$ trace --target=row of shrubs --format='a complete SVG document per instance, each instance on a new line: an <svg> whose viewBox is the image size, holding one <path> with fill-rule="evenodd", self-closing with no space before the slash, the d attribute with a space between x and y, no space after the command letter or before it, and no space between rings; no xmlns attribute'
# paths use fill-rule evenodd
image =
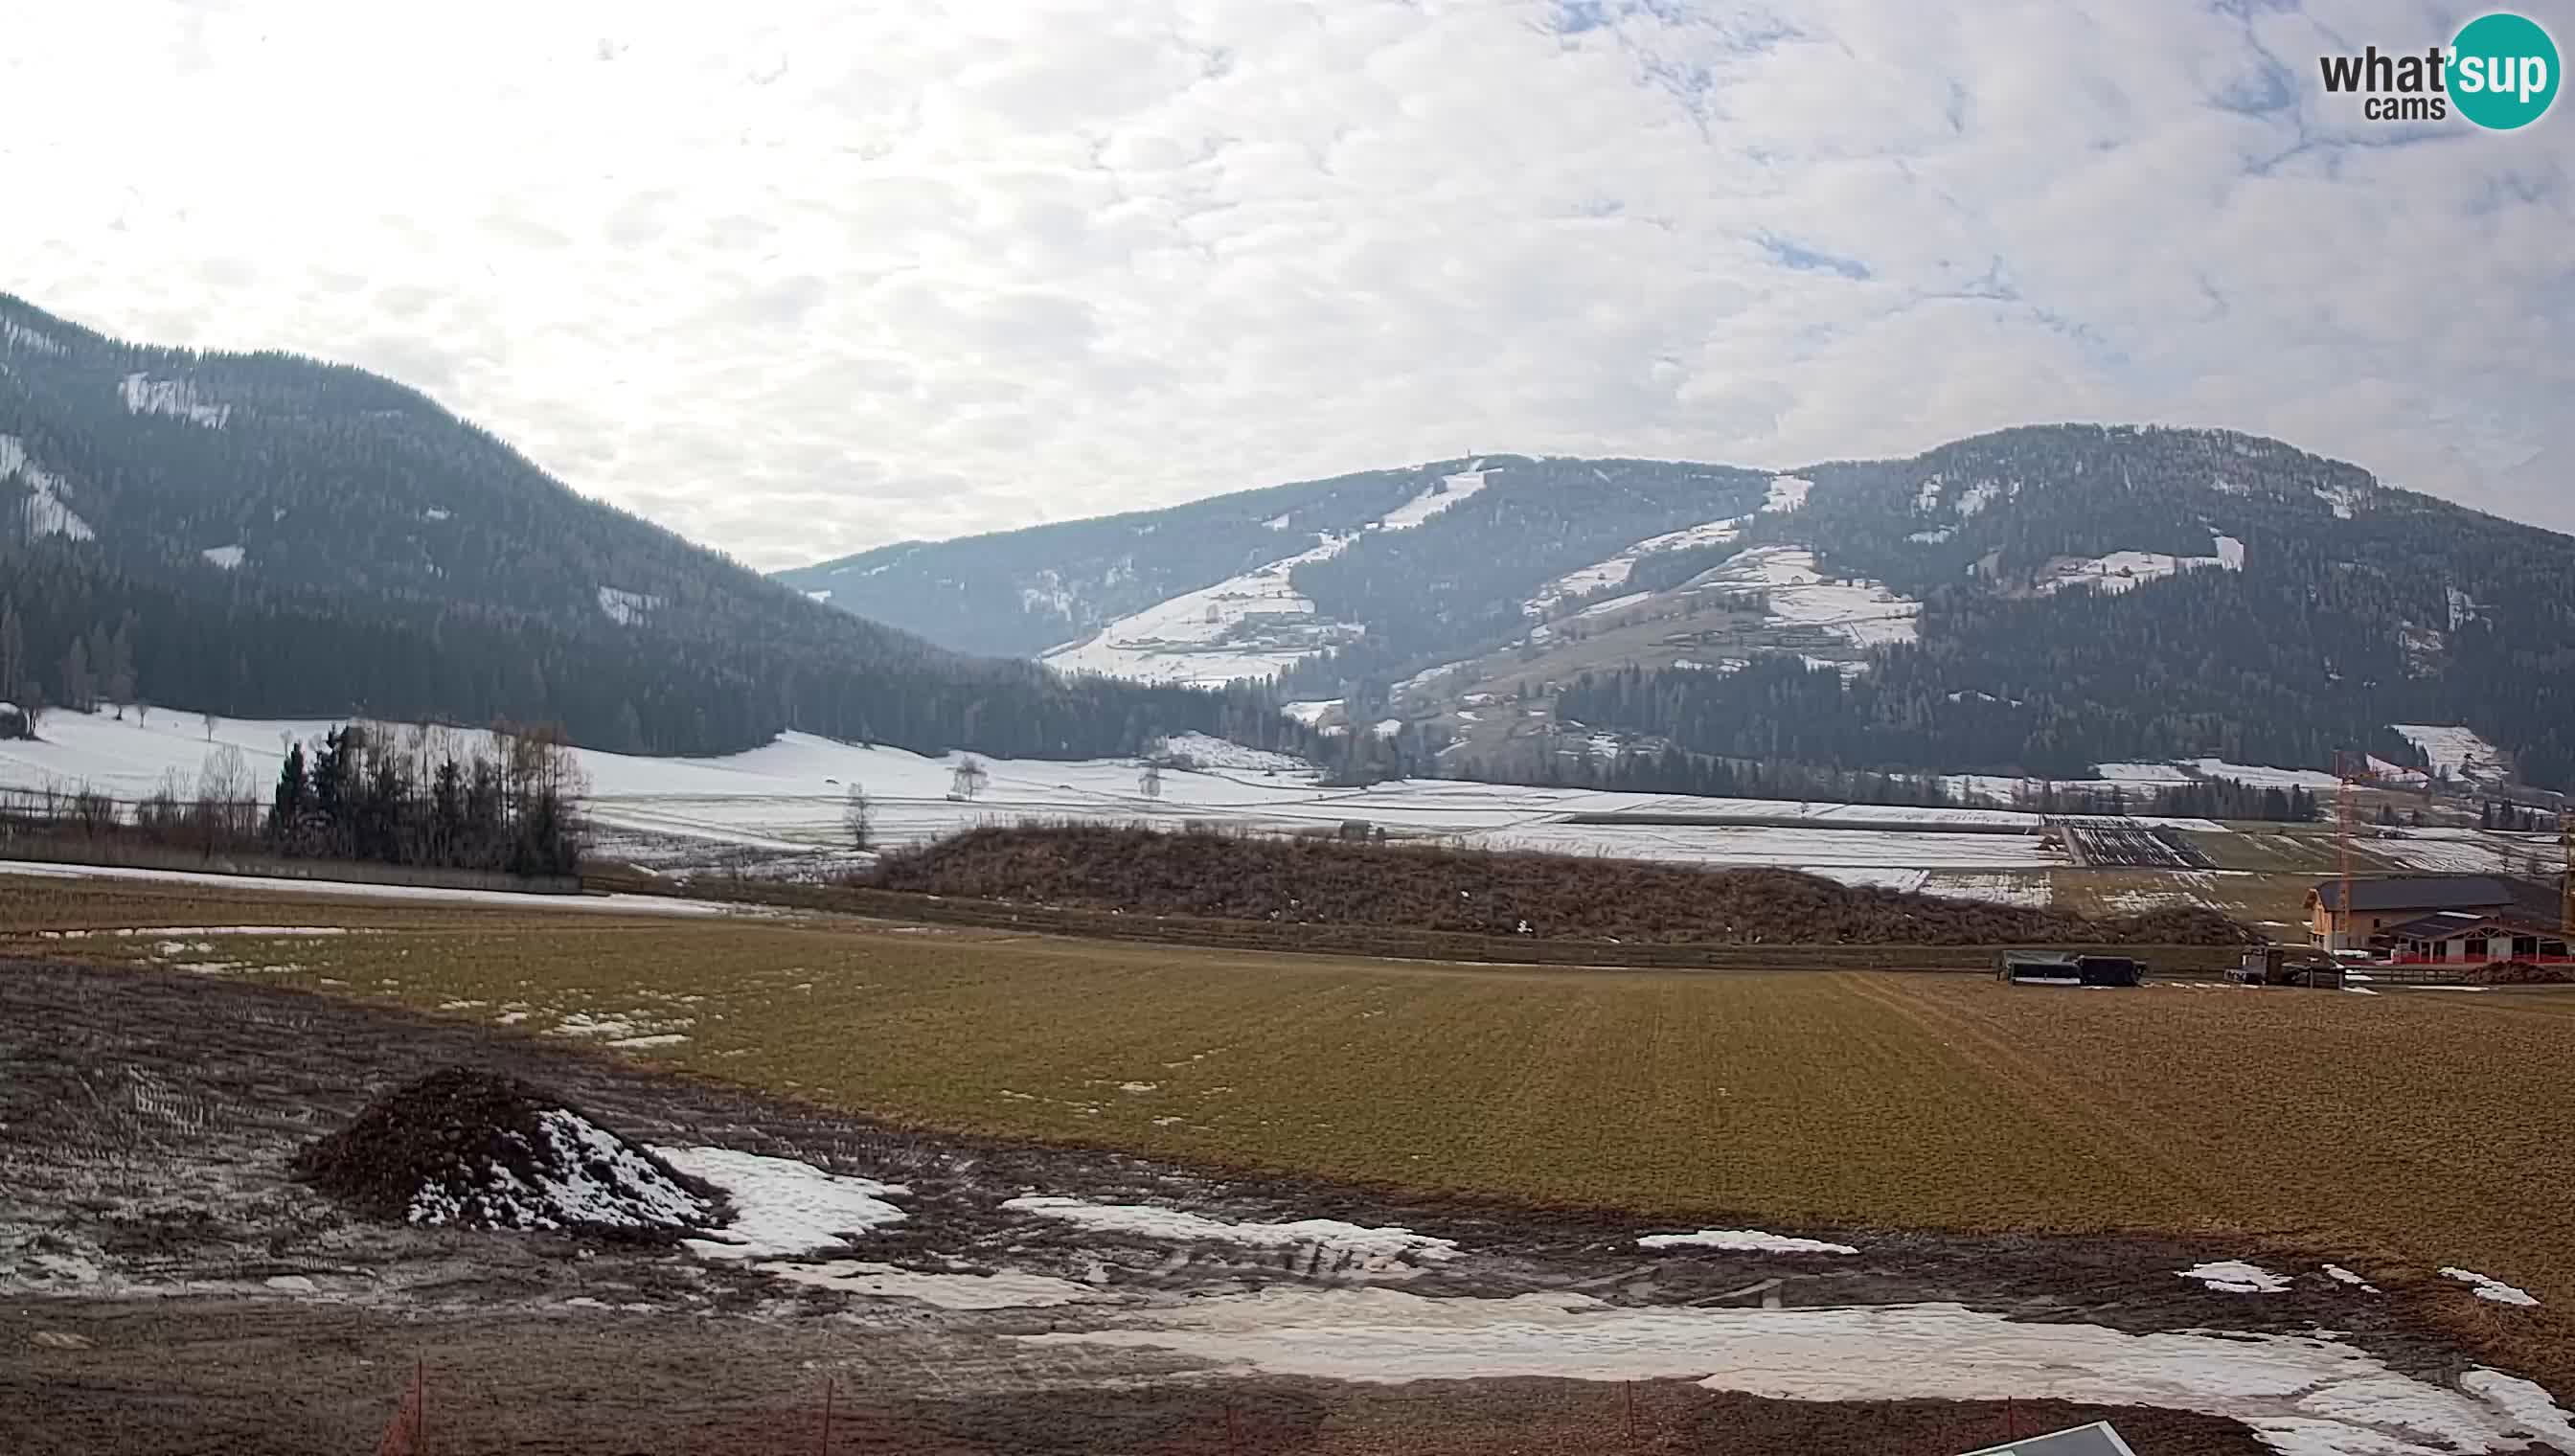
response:
<svg viewBox="0 0 2575 1456"><path fill-rule="evenodd" d="M1053 824L982 828L887 854L859 883L892 890L1135 913L1668 944L2232 944L2252 939L2242 927L2212 909L2177 906L2099 920L2059 911L1840 884L1818 876L1776 868L1705 869L1649 862L1328 838L1287 838L1202 829L1175 833L1138 826Z"/></svg>

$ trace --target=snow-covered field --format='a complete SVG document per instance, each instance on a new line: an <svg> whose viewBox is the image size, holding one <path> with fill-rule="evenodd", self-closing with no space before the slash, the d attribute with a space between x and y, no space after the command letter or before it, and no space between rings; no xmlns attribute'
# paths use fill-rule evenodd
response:
<svg viewBox="0 0 2575 1456"><path fill-rule="evenodd" d="M844 796L855 786L869 794L878 844L897 847L973 826L1033 819L1178 825L1188 819L1278 833L1332 828L1352 818L1404 834L1449 836L1464 844L1717 864L1769 864L1877 874L1865 882L1918 886L1922 869L2016 869L2062 862L2039 844L2037 815L1996 808L1920 808L1684 796L1437 780L1396 780L1364 788L1326 786L1290 758L1191 734L1170 744L1202 766L1162 771L1159 796L1149 796L1135 760L984 760L988 779L974 800L950 799L961 755L931 756L789 732L755 750L713 758L669 758L574 750L590 786L589 811L613 854L620 836L667 836L722 849L814 854L844 846ZM241 753L256 793L264 798L288 741L308 741L335 726L331 721L206 721L161 710L145 721L57 712L44 719L45 741L0 743L0 790L96 788L124 800L142 797L168 781L188 793L209 753L228 746ZM1565 823L1568 814L1639 811L1923 825L1925 831ZM1939 833L1941 825L1988 825L2027 830L2011 834Z"/></svg>
<svg viewBox="0 0 2575 1456"><path fill-rule="evenodd" d="M2121 595L2145 583L2196 570L2242 571L2245 557L2243 544L2233 537L2213 536L2211 557L2181 557L2158 553L2122 551L2091 559L2069 559L2052 565L2048 578L2037 585L2038 594L2049 595L2070 587L2086 587L2106 595Z"/></svg>
<svg viewBox="0 0 2575 1456"><path fill-rule="evenodd" d="M1604 588L1619 587L1627 581L1636 563L1650 555L1726 543L1739 537L1748 518L1729 518L1692 526L1641 541L1604 560L1556 579L1523 604L1523 611L1532 616L1547 616L1559 603Z"/></svg>
<svg viewBox="0 0 2575 1456"><path fill-rule="evenodd" d="M1914 642L1921 604L1901 597L1875 582L1836 583L1820 576L1812 550L1800 547L1774 546L1749 549L1691 582L1692 587L1730 586L1767 595L1769 621L1781 626L1819 629L1860 648Z"/></svg>
<svg viewBox="0 0 2575 1456"><path fill-rule="evenodd" d="M2505 753L2470 729L2459 726L2393 725L2392 729L2426 752L2436 770L2445 771L2452 780L2499 779L2507 776Z"/></svg>

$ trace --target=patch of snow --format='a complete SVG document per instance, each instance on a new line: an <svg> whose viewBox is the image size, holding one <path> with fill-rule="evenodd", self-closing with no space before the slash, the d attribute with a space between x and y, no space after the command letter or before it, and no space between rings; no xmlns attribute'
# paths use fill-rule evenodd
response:
<svg viewBox="0 0 2575 1456"><path fill-rule="evenodd" d="M1769 481L1763 505L1759 509L1762 514L1791 514L1805 507L1813 483L1802 478L1790 476L1778 476Z"/></svg>
<svg viewBox="0 0 2575 1456"><path fill-rule="evenodd" d="M2198 1281L2213 1290L2235 1293L2279 1293L2290 1288L2290 1279L2242 1261L2205 1262L2180 1272L2179 1277Z"/></svg>
<svg viewBox="0 0 2575 1456"><path fill-rule="evenodd" d="M2454 587L2445 587L2450 631L2455 632L2468 623L2478 620L2482 608L2469 594Z"/></svg>
<svg viewBox="0 0 2575 1456"><path fill-rule="evenodd" d="M705 1221L710 1211L705 1201L673 1180L614 1135L567 1109L552 1109L538 1113L539 1135L548 1142L538 1161L552 1166L526 1178L500 1162L487 1164L488 1179L465 1189L446 1182L425 1183L406 1210L409 1223L446 1226L469 1219L481 1226L529 1229L558 1229L583 1225L641 1228L685 1228Z"/></svg>
<svg viewBox="0 0 2575 1456"><path fill-rule="evenodd" d="M1131 1314L1104 1328L1012 1337L1031 1346L1096 1345L1163 1350L1244 1372L1376 1383L1523 1377L1612 1381L1688 1378L1708 1389L1795 1400L2006 1399L2181 1408L2249 1423L2279 1450L2307 1456L2411 1456L2510 1451L2560 1430L2566 1415L2534 1387L2482 1379L2458 1391L2402 1374L2359 1347L2308 1334L2131 1333L2085 1324L2023 1322L1953 1304L1768 1309L1625 1307L1562 1290L1503 1298L1424 1298L1396 1289L1275 1286L1254 1294L1206 1297Z"/></svg>
<svg viewBox="0 0 2575 1456"><path fill-rule="evenodd" d="M1860 648L1915 642L1921 603L1894 595L1881 584L1863 581L1844 586L1821 578L1811 549L1793 546L1772 546L1749 549L1690 582L1691 587L1729 587L1763 592L1768 603L1768 620L1777 625L1813 628L1837 636Z"/></svg>
<svg viewBox="0 0 2575 1456"><path fill-rule="evenodd" d="M1913 544L1933 545L1942 544L1954 537L1956 529L1949 527L1911 533L1906 539Z"/></svg>
<svg viewBox="0 0 2575 1456"><path fill-rule="evenodd" d="M2350 487L2319 487L2313 488L2314 497L2329 504L2336 519L2353 520L2357 493Z"/></svg>
<svg viewBox="0 0 2575 1456"><path fill-rule="evenodd" d="M834 592L830 589L809 590L805 594L810 600L820 604L828 604L834 599Z"/></svg>
<svg viewBox="0 0 2575 1456"><path fill-rule="evenodd" d="M2521 1428L2562 1452L2575 1453L2575 1425L2544 1388L2535 1383L2479 1366L2460 1375L2460 1388L2513 1419Z"/></svg>
<svg viewBox="0 0 2575 1456"><path fill-rule="evenodd" d="M2063 561L2051 565L2048 577L2035 585L2039 595L2052 595L2069 587L2086 587L2107 595L2121 595L2145 583L2174 576L2186 571L2211 569L2242 570L2241 546L2237 544L2230 560L2227 555L2185 558L2157 553L2122 551L2091 559Z"/></svg>
<svg viewBox="0 0 2575 1456"><path fill-rule="evenodd" d="M641 1049L667 1046L685 1043L691 1039L688 1035L677 1033L661 1033L630 1036L612 1039L606 1044L623 1049Z"/></svg>
<svg viewBox="0 0 2575 1456"><path fill-rule="evenodd" d="M1254 747L1202 732L1192 731L1167 737L1163 745L1170 752L1184 756L1202 767L1255 771L1309 772L1313 765L1290 753Z"/></svg>
<svg viewBox="0 0 2575 1456"><path fill-rule="evenodd" d="M1444 477L1439 485L1384 516L1376 523L1378 530L1401 531L1417 527L1479 493L1485 486L1492 473L1477 468Z"/></svg>
<svg viewBox="0 0 2575 1456"><path fill-rule="evenodd" d="M2445 1266L2439 1272L2448 1277L2471 1286L2477 1297L2500 1303L2524 1307L2537 1306L2540 1301L2525 1291L2481 1273L2453 1266Z"/></svg>
<svg viewBox="0 0 2575 1456"><path fill-rule="evenodd" d="M657 1147L652 1150L679 1171L723 1188L737 1211L733 1223L686 1243L701 1256L722 1259L760 1259L789 1257L842 1244L846 1238L906 1219L906 1213L883 1198L910 1192L907 1186L829 1173L806 1162L712 1147L681 1148Z"/></svg>
<svg viewBox="0 0 2575 1456"><path fill-rule="evenodd" d="M1696 1232L1646 1235L1636 1240L1640 1247L1656 1250L1679 1247L1700 1247L1732 1251L1798 1254L1856 1254L1860 1250L1849 1245L1749 1230L1703 1229Z"/></svg>
<svg viewBox="0 0 2575 1456"><path fill-rule="evenodd" d="M772 1262L755 1265L762 1272L802 1285L875 1297L909 1299L944 1308L964 1310L1053 1307L1107 1297L1091 1287L1061 1279L1015 1271L984 1274L918 1272L880 1263L840 1261L817 1264Z"/></svg>
<svg viewBox="0 0 2575 1456"><path fill-rule="evenodd" d="M1993 501L2002 495L2004 488L2000 482L1984 481L1977 483L1961 494L1956 504L1957 515L1963 520L1980 514Z"/></svg>
<svg viewBox="0 0 2575 1456"><path fill-rule="evenodd" d="M37 329L6 319L0 319L0 345L26 349L32 352L59 356L68 352L65 346Z"/></svg>
<svg viewBox="0 0 2575 1456"><path fill-rule="evenodd" d="M1069 1197L1025 1196L1006 1201L1001 1207L1068 1222L1092 1230L1181 1243L1221 1243L1263 1248L1318 1247L1326 1257L1359 1261L1368 1271L1386 1272L1401 1260L1436 1262L1454 1258L1459 1251L1453 1241L1420 1234L1399 1226L1367 1227L1329 1219L1307 1219L1285 1222L1238 1222L1153 1206L1097 1204Z"/></svg>
<svg viewBox="0 0 2575 1456"><path fill-rule="evenodd" d="M1285 704L1282 711L1288 717L1309 728L1318 724L1322 718L1341 709L1342 700L1328 700L1303 701Z"/></svg>
<svg viewBox="0 0 2575 1456"><path fill-rule="evenodd" d="M265 1287L278 1292L303 1295L311 1295L318 1292L316 1284L310 1277L301 1275L281 1275L270 1277L264 1281Z"/></svg>
<svg viewBox="0 0 2575 1456"><path fill-rule="evenodd" d="M1283 531L1288 530L1290 524L1290 513L1285 513L1264 523L1266 528L1273 531Z"/></svg>
<svg viewBox="0 0 2575 1456"><path fill-rule="evenodd" d="M2337 1282L2359 1288L2365 1292L2376 1293L2380 1292L2375 1286L2370 1284L2360 1275L2344 1267L2334 1264L2325 1264L2322 1269L2326 1274Z"/></svg>
<svg viewBox="0 0 2575 1456"><path fill-rule="evenodd" d="M452 513L446 509L433 507L423 511L423 518L431 523L445 522L451 519Z"/></svg>
<svg viewBox="0 0 2575 1456"><path fill-rule="evenodd" d="M1362 628L1318 619L1313 604L1295 591L1290 576L1295 567L1334 558L1357 537L1321 537L1317 546L1207 587L1171 598L1113 622L1089 639L1048 652L1042 660L1062 673L1083 673L1178 686L1221 687L1234 681L1267 679L1328 648L1362 636Z"/></svg>
<svg viewBox="0 0 2575 1456"><path fill-rule="evenodd" d="M2217 559L2223 569L2240 572L2245 568L2245 547L2239 539L2223 535L2214 535L2213 542Z"/></svg>
<svg viewBox="0 0 2575 1456"><path fill-rule="evenodd" d="M2330 773L2315 770L2239 764L2212 757L2193 759L2193 765L2203 777L2230 779L2259 787L2301 787L2313 790L2338 789L2340 780Z"/></svg>
<svg viewBox="0 0 2575 1456"><path fill-rule="evenodd" d="M1646 593L1634 593L1606 600L1586 607L1576 614L1577 618L1592 618L1617 612L1637 605L1649 600L1652 594Z"/></svg>
<svg viewBox="0 0 2575 1456"><path fill-rule="evenodd" d="M2505 777L2505 756L2501 750L2469 728L2460 726L2392 725L2390 728L2424 751L2436 770L2446 770L2450 778L2460 781Z"/></svg>
<svg viewBox="0 0 2575 1456"><path fill-rule="evenodd" d="M1402 720L1390 718L1376 723L1372 729L1373 734L1380 739L1391 738L1397 735L1404 726Z"/></svg>
<svg viewBox="0 0 2575 1456"><path fill-rule="evenodd" d="M1525 615L1545 616L1566 600L1585 596L1594 591L1624 585L1638 561L1657 554L1726 543L1738 538L1751 517L1735 517L1696 525L1640 541L1605 560L1555 579L1521 605Z"/></svg>
<svg viewBox="0 0 2575 1456"><path fill-rule="evenodd" d="M203 559L220 569L230 571L238 569L242 563L245 555L244 549L239 544L205 549L200 554Z"/></svg>
<svg viewBox="0 0 2575 1456"><path fill-rule="evenodd" d="M227 424L231 407L227 405L210 405L202 401L193 382L182 380L154 381L141 371L125 375L120 386L120 396L129 413L143 415L165 415L211 429L222 429Z"/></svg>
<svg viewBox="0 0 2575 1456"><path fill-rule="evenodd" d="M2248 485L2232 481L2219 477L2212 480L2211 489L2220 494L2241 498L2252 495L2252 488Z"/></svg>
<svg viewBox="0 0 2575 1456"><path fill-rule="evenodd" d="M651 613L663 607L662 599L603 585L597 588L597 602L602 613L620 626L631 627L641 624Z"/></svg>
<svg viewBox="0 0 2575 1456"><path fill-rule="evenodd" d="M22 480L32 493L22 508L24 534L29 537L60 536L72 541L95 540L95 531L64 502L60 495L66 483L60 478L35 466L21 442L14 436L0 435L0 484L14 476Z"/></svg>

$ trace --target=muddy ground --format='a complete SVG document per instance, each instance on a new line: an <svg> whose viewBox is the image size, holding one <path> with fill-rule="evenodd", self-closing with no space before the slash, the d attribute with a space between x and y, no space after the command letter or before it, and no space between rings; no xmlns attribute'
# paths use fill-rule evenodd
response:
<svg viewBox="0 0 2575 1456"><path fill-rule="evenodd" d="M1360 1277L1307 1248L1267 1251L1123 1238L999 1207L1029 1192L1180 1206L1214 1217L1395 1224L1456 1241L1469 1255L1399 1271L1410 1294L1480 1297L1572 1289L1620 1305L1849 1305L1952 1301L2026 1320L2080 1322L2128 1331L2333 1329L2403 1372L2443 1380L2472 1363L2445 1341L2407 1328L2394 1301L2364 1301L2305 1263L2287 1292L2250 1301L2175 1277L2178 1268L2248 1252L2149 1238L1975 1238L1896 1230L1777 1230L1848 1239L1864 1252L1849 1258L1638 1249L1636 1219L1598 1210L1531 1210L1179 1168L1108 1152L936 1137L627 1063L582 1047L345 1000L192 975L0 960L0 1450L15 1452L351 1452L374 1443L416 1369L427 1380L432 1450L593 1453L820 1450L828 1385L834 1452L1746 1452L1858 1450L1942 1455L2108 1414L2143 1456L2266 1450L2236 1422L2174 1412L1963 1402L1785 1402L1709 1392L1690 1384L1512 1380L1378 1384L1242 1378L1162 1350L1012 1340L1103 1318L1093 1305L967 1311L784 1284L766 1273L673 1249L364 1223L288 1177L292 1154L388 1088L450 1063L485 1067L550 1087L630 1138L786 1155L909 1186L907 1222L876 1232L854 1256L931 1271L1005 1268L1072 1280L1128 1302Z"/></svg>

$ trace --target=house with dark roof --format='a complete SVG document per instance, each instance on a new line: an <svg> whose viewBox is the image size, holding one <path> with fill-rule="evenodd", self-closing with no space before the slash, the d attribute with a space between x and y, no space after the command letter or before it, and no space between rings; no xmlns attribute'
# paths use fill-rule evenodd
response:
<svg viewBox="0 0 2575 1456"><path fill-rule="evenodd" d="M2345 884L2340 879L2319 881L2306 895L2311 944L2328 950L2367 949L2379 932L2443 911L2489 912L2506 910L2516 903L2515 890L2497 877L2477 875L2420 875L2353 878L2348 885L2350 904L2343 903Z"/></svg>
<svg viewBox="0 0 2575 1456"><path fill-rule="evenodd" d="M2444 910L2371 933L2372 944L2400 963L2478 964L2515 959L2565 959L2569 948L2563 926L2512 908L2499 911Z"/></svg>

